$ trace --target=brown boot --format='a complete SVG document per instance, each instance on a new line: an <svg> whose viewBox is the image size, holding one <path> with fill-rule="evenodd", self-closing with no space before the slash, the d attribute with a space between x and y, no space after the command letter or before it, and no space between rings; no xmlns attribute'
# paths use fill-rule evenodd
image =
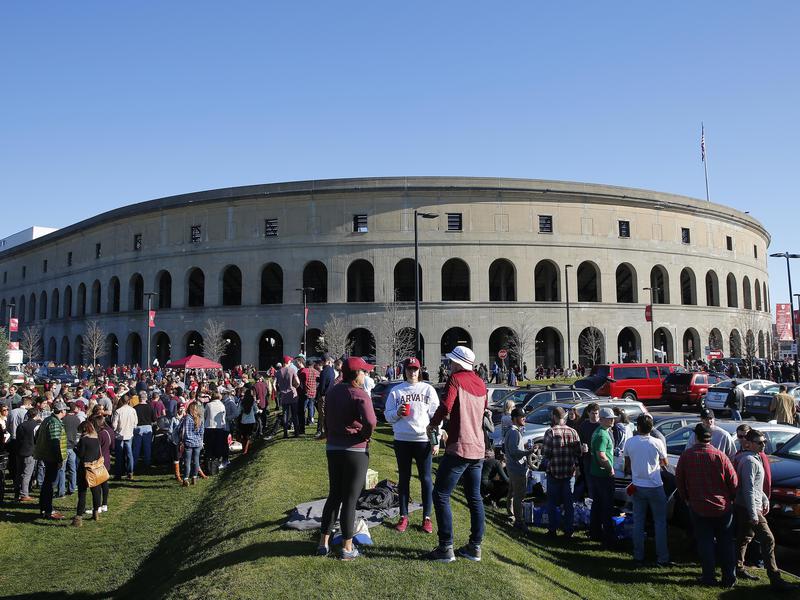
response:
<svg viewBox="0 0 800 600"><path fill-rule="evenodd" d="M182 483L182 479L180 473L180 467L179 463L174 463L174 472L175 478L178 483Z"/></svg>
<svg viewBox="0 0 800 600"><path fill-rule="evenodd" d="M207 479L208 477L203 471L201 467L199 470L199 477L202 479Z"/></svg>

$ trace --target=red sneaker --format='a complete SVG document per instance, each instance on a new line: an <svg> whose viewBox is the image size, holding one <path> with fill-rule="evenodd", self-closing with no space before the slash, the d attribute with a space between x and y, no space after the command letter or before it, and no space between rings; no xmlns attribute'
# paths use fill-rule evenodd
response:
<svg viewBox="0 0 800 600"><path fill-rule="evenodd" d="M405 531L407 529L409 520L407 516L401 516L399 521L397 525L395 527L396 531L401 532L401 533Z"/></svg>
<svg viewBox="0 0 800 600"><path fill-rule="evenodd" d="M425 517L423 521L422 528L425 533L429 533L429 534L433 532L432 522L430 518L431 517Z"/></svg>

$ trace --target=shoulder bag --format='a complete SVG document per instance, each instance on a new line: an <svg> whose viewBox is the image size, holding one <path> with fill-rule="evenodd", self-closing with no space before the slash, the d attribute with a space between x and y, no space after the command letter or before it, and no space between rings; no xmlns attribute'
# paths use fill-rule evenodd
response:
<svg viewBox="0 0 800 600"><path fill-rule="evenodd" d="M109 474L105 466L105 462L102 456L100 458L94 461L85 463L85 468L87 485L89 488L93 488L109 480Z"/></svg>

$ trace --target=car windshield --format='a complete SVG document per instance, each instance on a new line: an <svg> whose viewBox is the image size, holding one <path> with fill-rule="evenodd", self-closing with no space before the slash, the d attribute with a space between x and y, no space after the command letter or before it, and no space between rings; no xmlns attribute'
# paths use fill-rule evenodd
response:
<svg viewBox="0 0 800 600"><path fill-rule="evenodd" d="M591 376L595 376L605 378L609 376L610 370L609 366L605 365L597 365L592 368L591 372Z"/></svg>
<svg viewBox="0 0 800 600"><path fill-rule="evenodd" d="M519 405L524 402L527 396L530 392L526 390L518 390L504 396L499 400L495 403L502 409L506 401L510 400L514 401L515 405Z"/></svg>
<svg viewBox="0 0 800 600"><path fill-rule="evenodd" d="M714 386L716 388L722 388L729 389L733 387L732 384L732 380L727 380L719 383Z"/></svg>
<svg viewBox="0 0 800 600"><path fill-rule="evenodd" d="M778 385L773 385L765 388L760 391L760 394L767 395L774 395L778 393L779 387Z"/></svg>
<svg viewBox="0 0 800 600"><path fill-rule="evenodd" d="M48 375L63 375L67 374L66 370L63 368L51 368L48 373Z"/></svg>
<svg viewBox="0 0 800 600"><path fill-rule="evenodd" d="M543 425L549 425L551 421L553 406L544 406L530 413L526 418L526 424Z"/></svg>
<svg viewBox="0 0 800 600"><path fill-rule="evenodd" d="M800 460L800 435L796 435L785 444L782 448L775 453L775 454L779 456L783 456L795 459Z"/></svg>

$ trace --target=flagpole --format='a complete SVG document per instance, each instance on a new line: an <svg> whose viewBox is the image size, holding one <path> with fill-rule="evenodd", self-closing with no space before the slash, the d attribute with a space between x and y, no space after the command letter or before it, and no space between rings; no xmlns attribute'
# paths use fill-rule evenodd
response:
<svg viewBox="0 0 800 600"><path fill-rule="evenodd" d="M708 185L707 162L707 155L705 147L704 132L704 125L701 121L701 155L704 167L705 181L705 185L707 202L710 202L709 189Z"/></svg>

